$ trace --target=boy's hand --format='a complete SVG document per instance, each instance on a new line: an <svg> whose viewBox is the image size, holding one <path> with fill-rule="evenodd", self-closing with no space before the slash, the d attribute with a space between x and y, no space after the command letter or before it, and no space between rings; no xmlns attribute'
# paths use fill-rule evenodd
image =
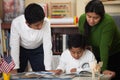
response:
<svg viewBox="0 0 120 80"><path fill-rule="evenodd" d="M73 68L69 71L72 73L72 72L76 72L78 70L75 68Z"/></svg>
<svg viewBox="0 0 120 80"><path fill-rule="evenodd" d="M63 71L60 69L56 69L58 70L48 70L51 72L56 73L54 74L58 75L62 74Z"/></svg>

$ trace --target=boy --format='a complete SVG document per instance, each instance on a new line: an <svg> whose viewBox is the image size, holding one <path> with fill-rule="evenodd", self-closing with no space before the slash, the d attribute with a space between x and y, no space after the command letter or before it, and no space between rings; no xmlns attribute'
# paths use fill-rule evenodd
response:
<svg viewBox="0 0 120 80"><path fill-rule="evenodd" d="M29 61L31 65L33 71L40 71L51 70L52 53L52 49L51 34L50 21L45 16L45 14L42 7L38 4L34 3L30 3L25 9L24 15L22 15L16 18L12 21L11 28L10 42L11 52L11 56L12 56L15 63L16 64L15 69L18 69L18 72L24 72L27 66L28 62ZM12 71L15 72L16 72L16 70Z"/></svg>
<svg viewBox="0 0 120 80"><path fill-rule="evenodd" d="M85 71L91 71L91 70L89 66L89 62L94 61L96 60L94 56L94 55L90 50L86 49L87 45L85 37L79 34L73 34L75 35L70 35L68 38L68 49L67 49L62 53L59 64L57 68L57 70L53 71L57 74L60 74L64 72L67 73L71 73Z"/></svg>

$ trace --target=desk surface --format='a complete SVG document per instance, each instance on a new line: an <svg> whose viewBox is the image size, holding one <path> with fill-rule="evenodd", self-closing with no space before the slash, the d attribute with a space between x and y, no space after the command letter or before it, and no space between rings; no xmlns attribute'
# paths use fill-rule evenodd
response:
<svg viewBox="0 0 120 80"><path fill-rule="evenodd" d="M48 73L47 74L45 73L46 74L41 73L43 74L39 73L32 73L32 76L30 73L28 77L28 73L26 77L26 73L19 73L21 74L11 75L11 79L9 80L92 80L92 77L89 75L85 76L87 75L82 76L84 75L68 75L64 74L60 76L50 75L52 74ZM99 80L110 80L109 77L109 76L102 75ZM96 76L95 80L98 80Z"/></svg>
<svg viewBox="0 0 120 80"><path fill-rule="evenodd" d="M32 79L34 78L28 79L9 79L12 80L92 80L92 78L90 77L76 77L72 79L66 78L65 79L59 78L51 78L53 79L47 78L42 78L36 79L38 78ZM95 80L111 80L107 78L102 79L99 79L95 78Z"/></svg>
<svg viewBox="0 0 120 80"><path fill-rule="evenodd" d="M71 80L92 80L92 77L76 77ZM95 78L95 80L110 80L110 78L106 77L102 78Z"/></svg>

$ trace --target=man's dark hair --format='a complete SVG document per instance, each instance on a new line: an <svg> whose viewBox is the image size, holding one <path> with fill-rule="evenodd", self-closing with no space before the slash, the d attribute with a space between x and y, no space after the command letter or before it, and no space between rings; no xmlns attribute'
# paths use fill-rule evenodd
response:
<svg viewBox="0 0 120 80"><path fill-rule="evenodd" d="M71 49L72 47L76 48L80 48L85 49L86 45L87 45L86 40L86 39L83 35L79 34L72 34L68 36L68 48Z"/></svg>
<svg viewBox="0 0 120 80"><path fill-rule="evenodd" d="M25 18L27 22L27 23L31 24L35 23L39 21L42 21L44 19L45 15L43 8L39 5L35 3L33 3L29 4L25 9L25 13L24 11Z"/></svg>

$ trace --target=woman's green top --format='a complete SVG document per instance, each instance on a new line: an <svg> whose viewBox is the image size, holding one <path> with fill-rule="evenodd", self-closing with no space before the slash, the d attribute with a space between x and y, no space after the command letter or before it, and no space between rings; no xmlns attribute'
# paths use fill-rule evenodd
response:
<svg viewBox="0 0 120 80"><path fill-rule="evenodd" d="M107 68L108 60L109 56L111 56L117 53L120 53L120 33L118 28L115 23L113 19L110 15L106 14L105 15L102 21L96 25L91 27L91 31L89 35L88 41L91 46L92 46L93 50L93 52L98 59L99 57L102 62L103 60L103 65L102 70L108 69ZM80 16L79 21L79 30L81 34L84 34L84 24L86 19L86 15L84 14Z"/></svg>

